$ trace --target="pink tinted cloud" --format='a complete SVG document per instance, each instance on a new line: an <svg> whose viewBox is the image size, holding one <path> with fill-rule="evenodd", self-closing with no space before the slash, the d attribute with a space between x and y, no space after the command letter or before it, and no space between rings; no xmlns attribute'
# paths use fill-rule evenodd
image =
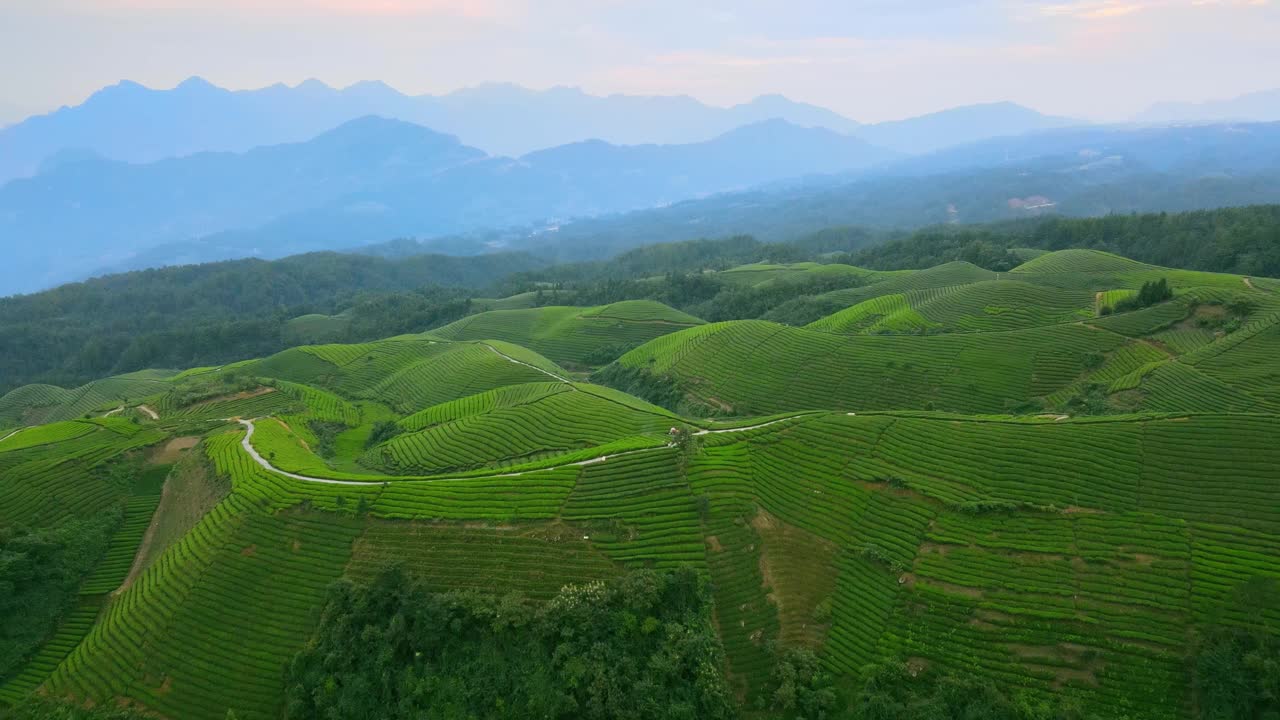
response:
<svg viewBox="0 0 1280 720"><path fill-rule="evenodd" d="M1270 4L1271 0L1072 0L1043 6L1040 11L1043 15L1054 17L1066 17L1083 20L1106 20L1123 17L1150 10L1175 9L1190 7L1233 8L1253 8L1264 7Z"/></svg>
<svg viewBox="0 0 1280 720"><path fill-rule="evenodd" d="M312 13L351 16L411 16L438 15L482 20L506 18L519 13L522 3L516 0L215 0L83 0L83 5L90 9L174 10L203 10L222 13L230 11L238 13L269 15Z"/></svg>

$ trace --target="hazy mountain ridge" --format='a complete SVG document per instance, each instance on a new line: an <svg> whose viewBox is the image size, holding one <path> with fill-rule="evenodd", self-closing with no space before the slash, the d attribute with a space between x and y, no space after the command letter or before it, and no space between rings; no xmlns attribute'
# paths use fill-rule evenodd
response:
<svg viewBox="0 0 1280 720"><path fill-rule="evenodd" d="M727 133L711 141L684 145L615 146L595 140L533 153L517 159L488 156L452 137L404 122L371 117L351 121L308 142L260 148L244 153L204 153L147 164L131 164L72 153L35 178L16 180L0 189L0 236L26 239L3 275L4 291L26 291L82 277L105 268L132 268L253 256L276 257L313 250L338 248L405 235L428 236L643 208L806 174L838 172L891 160L895 154L833 131L768 121ZM48 241L58 239L59 257L49 258Z"/></svg>
<svg viewBox="0 0 1280 720"><path fill-rule="evenodd" d="M1241 95L1233 98L1200 102L1164 102L1154 104L1135 118L1139 122L1162 123L1185 123L1227 121L1247 121L1260 122L1280 120L1280 88Z"/></svg>
<svg viewBox="0 0 1280 720"><path fill-rule="evenodd" d="M989 222L1053 214L1081 217L1138 212L1179 211L1280 202L1280 123L1189 127L1068 129L1017 137L993 139L924 156L907 158L870 171L821 177L783 187L728 194L614 216L581 219L563 224L552 233L529 228L425 241L425 248L461 252L470 243L472 253L493 245L534 250L562 259L600 258L647 243L748 233L768 241L785 240L839 224L887 228L916 228L935 224Z"/></svg>
<svg viewBox="0 0 1280 720"><path fill-rule="evenodd" d="M415 123L460 136L463 141L497 155L515 155L595 137L620 144L696 142L712 138L741 125L779 117L803 125L821 125L840 131L854 130L859 124L828 110L770 95L730 108L711 107L689 97L593 96L569 87L536 92L512 85L485 85L440 96L404 94L380 82L363 82L338 90L313 79L292 87L278 84L256 90L230 91L194 76L172 89L156 90L126 80L98 91L81 104L30 118L0 133L0 181L32 174L46 156L67 148L85 148L119 161L148 162L205 151L245 151L253 147L303 141L357 117L376 115Z"/></svg>
<svg viewBox="0 0 1280 720"><path fill-rule="evenodd" d="M600 139L615 144L686 144L711 139L740 126L777 118L805 127L823 127L906 152L923 152L959 142L1077 123L1060 118L1051 118L1008 102L957 108L906 120L864 125L827 109L768 94L728 108L710 106L688 96L591 95L575 88L559 87L539 91L508 84L488 84L439 95L408 96L381 82L361 82L339 90L312 79L293 87L280 84L254 90L230 91L195 76L171 89L156 90L126 80L98 91L81 104L32 117L0 132L0 182L34 173L47 156L69 148L83 148L114 160L148 162L206 151L243 151L259 146L303 141L352 119L372 114L424 125L497 155L515 155L589 139Z"/></svg>
<svg viewBox="0 0 1280 720"><path fill-rule="evenodd" d="M1015 136L1038 131L1087 124L1081 121L1063 117L1047 116L1010 101L963 106L907 119L863 126L856 133L870 142L905 153L916 154L933 152L948 147L995 137Z"/></svg>

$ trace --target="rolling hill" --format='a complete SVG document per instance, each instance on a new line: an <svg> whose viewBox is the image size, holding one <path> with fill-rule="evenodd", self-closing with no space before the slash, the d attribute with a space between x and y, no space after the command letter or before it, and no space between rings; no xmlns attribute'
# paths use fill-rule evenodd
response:
<svg viewBox="0 0 1280 720"><path fill-rule="evenodd" d="M1149 368L1142 373L1156 373L1128 397L1113 400L1133 409L1147 405L1171 411L1204 409L1191 397L1165 398L1176 390L1159 379L1174 371L1192 385L1210 383L1176 347L1227 347L1245 335L1269 327L1280 298L1240 276L1162 269L1098 251L1069 250L1040 255L1008 273L996 274L960 262L833 293L854 305L800 329L757 320L716 323L667 335L626 354L602 375L624 389L675 385L694 408L738 414L765 414L797 410L935 409L967 413L1001 413L1030 405L1054 409L1097 381L1113 382L1113 373L1138 371L1137 359L1177 366L1176 370ZM1164 277L1178 289L1175 299L1153 307L1102 317L1105 292L1133 290ZM1228 392L1240 411L1268 408L1267 387ZM1232 319L1226 306L1239 299L1249 311ZM1162 337L1176 338L1172 347Z"/></svg>
<svg viewBox="0 0 1280 720"><path fill-rule="evenodd" d="M568 362L584 365L603 365L629 349L660 336L681 329L703 324L702 320L653 301L624 301L604 306L589 308L547 306L538 308L488 311L469 316L431 332L435 336L450 340L466 340L499 339L531 348L558 362Z"/></svg>
<svg viewBox="0 0 1280 720"><path fill-rule="evenodd" d="M99 706L129 706L178 720L307 717L299 704L336 702L372 716L394 705L427 712L446 698L480 717L494 708L488 673L527 689L518 658L541 649L547 622L569 612L549 650L550 696L500 695L517 714L581 701L583 688L561 680L606 656L620 658L630 681L645 683L700 657L682 686L723 717L792 717L775 700L796 667L814 679L797 691L837 718L858 717L890 676L915 688L982 688L975 698L1133 720L1217 718L1204 657L1234 659L1232 643L1266 643L1280 619L1274 588L1280 574L1280 285L1266 279L1157 267L1099 251L1030 252L1023 265L999 274L960 262L915 272L827 268L864 281L846 308L806 329L755 320L706 323L655 302L487 310L436 331L357 344L307 345L227 365L100 380L87 390L25 385L0 399L0 526L23 524L52 544L82 543L54 558L67 582L31 581L47 601L22 605L0 655L0 705L22 706L36 693ZM382 591L436 598L435 610L383 624L337 622L349 612L374 613ZM403 652L395 667L450 682L370 687L358 680L381 653ZM725 270L741 288L819 271L818 265L753 264ZM594 613L617 602L616 591L657 600L595 635ZM624 343L642 343L585 382L562 367ZM448 643L425 670L412 636L430 630ZM1164 279L1173 294L1156 299L1149 288ZM1243 696L1262 691L1237 675ZM592 650L568 650L584 634Z"/></svg>

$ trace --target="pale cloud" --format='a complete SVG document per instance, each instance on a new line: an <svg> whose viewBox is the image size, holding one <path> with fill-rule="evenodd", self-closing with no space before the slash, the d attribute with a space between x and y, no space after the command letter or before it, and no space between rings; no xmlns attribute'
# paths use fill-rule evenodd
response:
<svg viewBox="0 0 1280 720"><path fill-rule="evenodd" d="M1150 8L1151 3L1133 2L1120 2L1087 0L1082 2L1065 3L1046 6L1041 10L1042 14L1052 17L1067 17L1088 20L1099 20L1124 16L1136 13Z"/></svg>
<svg viewBox="0 0 1280 720"><path fill-rule="evenodd" d="M1231 8L1255 8L1264 7L1270 4L1270 0L1075 0L1074 2L1054 3L1041 7L1040 14L1051 17L1065 17L1086 20L1104 20L1122 17L1151 10L1174 9L1192 7Z"/></svg>
<svg viewBox="0 0 1280 720"><path fill-rule="evenodd" d="M41 109L79 101L96 89L125 78L167 88L196 73L228 88L249 88L315 77L336 86L378 78L408 93L440 93L488 81L509 81L537 89L569 84L597 94L686 94L724 106L772 92L828 107L865 122L892 119L967 103L1010 100L1056 114L1118 120L1159 100L1201 100L1280 86L1280 0L789 0L786 5L765 0L356 0L0 0L0 67L0 102Z"/></svg>
<svg viewBox="0 0 1280 720"><path fill-rule="evenodd" d="M818 61L818 57L801 55L779 56L762 56L740 55L699 51L678 51L655 55L650 60L653 64L667 66L680 66L684 67L709 66L737 68L756 68L774 66L811 64Z"/></svg>
<svg viewBox="0 0 1280 720"><path fill-rule="evenodd" d="M495 19L512 17L522 12L524 4L507 0L222 0L216 4L204 0L86 0L67 2L63 0L65 6L83 5L86 10L100 11L114 9L129 11L216 11L220 13L242 14L248 17L268 15L275 16L303 13L318 13L348 16L412 16L435 15L477 19Z"/></svg>

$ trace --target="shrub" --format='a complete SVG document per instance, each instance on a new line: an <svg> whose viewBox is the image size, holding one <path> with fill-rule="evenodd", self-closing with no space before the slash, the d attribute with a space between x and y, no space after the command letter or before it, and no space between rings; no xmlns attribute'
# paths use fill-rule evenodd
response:
<svg viewBox="0 0 1280 720"><path fill-rule="evenodd" d="M404 431L396 422L389 420L378 420L373 424L371 432L365 444L366 449L371 448L395 437Z"/></svg>

